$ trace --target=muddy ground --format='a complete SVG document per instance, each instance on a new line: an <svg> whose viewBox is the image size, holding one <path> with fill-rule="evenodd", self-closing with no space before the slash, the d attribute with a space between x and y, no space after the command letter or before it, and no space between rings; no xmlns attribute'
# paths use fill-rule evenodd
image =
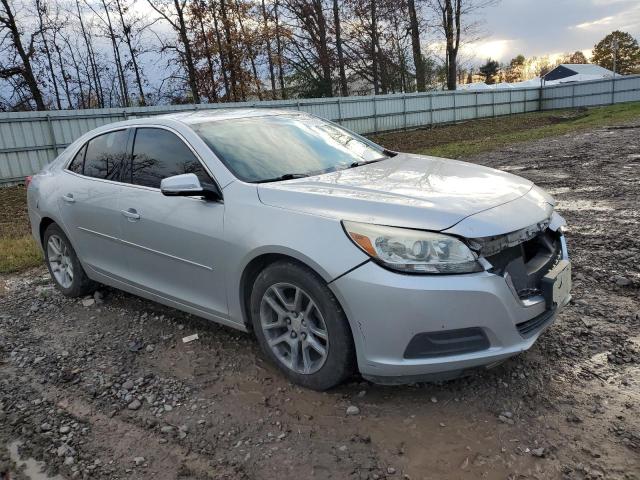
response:
<svg viewBox="0 0 640 480"><path fill-rule="evenodd" d="M55 291L44 269L0 278L0 452L5 466L17 467L3 448L12 444L24 457L44 461L48 472L64 478L355 479L640 479L640 125L631 128L605 128L513 146L475 157L472 161L514 172L534 181L554 194L570 226L568 237L574 262L574 300L531 350L491 370L445 384L420 384L401 387L382 387L357 379L325 394L304 390L287 383L263 358L251 337L111 289L102 289L96 299L69 300ZM200 340L183 345L182 337L198 332ZM347 415L348 406L358 406L359 414Z"/></svg>

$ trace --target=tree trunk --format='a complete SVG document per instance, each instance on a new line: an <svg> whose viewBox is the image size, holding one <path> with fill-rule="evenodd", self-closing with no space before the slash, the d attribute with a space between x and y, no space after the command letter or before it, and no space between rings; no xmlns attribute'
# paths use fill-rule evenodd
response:
<svg viewBox="0 0 640 480"><path fill-rule="evenodd" d="M269 26L268 22L269 18L266 11L265 0L262 0L261 2L263 18L264 22L264 29L266 42L266 46L268 62L270 77L272 93L272 98L274 101L277 97L276 92L276 84L273 61L272 49L271 45L271 41L269 37Z"/></svg>
<svg viewBox="0 0 640 480"><path fill-rule="evenodd" d="M225 3L225 0L221 0L220 4L223 27L225 34L225 47L229 64L230 76L231 90L234 101L238 102L237 85L237 77L235 56L233 50L231 42L231 31Z"/></svg>
<svg viewBox="0 0 640 480"><path fill-rule="evenodd" d="M35 4L38 16L40 34L42 39L44 52L47 60L47 63L51 77L56 103L58 110L62 110L61 97L55 72L51 53L45 33L47 29L43 18L44 10L40 0L36 0Z"/></svg>
<svg viewBox="0 0 640 480"><path fill-rule="evenodd" d="M348 96L348 88L346 76L341 34L340 15L339 16L338 0L333 0L333 7L335 30L335 37L339 71L340 85L340 94L343 96Z"/></svg>
<svg viewBox="0 0 640 480"><path fill-rule="evenodd" d="M284 77L282 57L283 59L282 49L282 45L280 32L279 19L279 11L278 13L279 0L274 0L274 9L276 28L276 40L278 57L279 77L280 86L282 99L287 99Z"/></svg>
<svg viewBox="0 0 640 480"><path fill-rule="evenodd" d="M255 83L259 100L263 100L262 93L260 83L255 62L255 56L253 48L250 40L248 40L242 19L242 14L241 14L239 5L237 0L236 0L235 4L237 17L244 43L245 43L249 56Z"/></svg>
<svg viewBox="0 0 640 480"><path fill-rule="evenodd" d="M456 90L457 84L457 80L456 76L457 70L457 46L459 42L460 9L456 7L456 14L454 20L454 11L452 3L453 0L445 0L445 4L443 12L443 23L445 27L447 59L447 90ZM455 0L459 8L459 0Z"/></svg>
<svg viewBox="0 0 640 480"><path fill-rule="evenodd" d="M211 55L211 51L206 31L204 27L204 23L203 19L206 5L203 1L199 6L199 10L198 19L205 48L205 52L210 79L212 83L211 88L207 92L208 101L218 102L218 98L216 85L216 81L214 75L214 71L213 60Z"/></svg>
<svg viewBox="0 0 640 480"><path fill-rule="evenodd" d="M426 80L424 60L421 52L420 35L419 23L415 5L415 0L408 0L408 5L410 21L410 26L412 45L412 49L416 75L416 90L420 92L426 91Z"/></svg>
<svg viewBox="0 0 640 480"><path fill-rule="evenodd" d="M370 4L371 6L371 46L372 68L372 73L374 90L374 94L379 94L380 87L379 86L378 60L377 49L377 25L376 0L371 0Z"/></svg>
<svg viewBox="0 0 640 480"><path fill-rule="evenodd" d="M227 100L231 100L231 90L230 88L226 62L219 29L215 4L212 3L211 10L214 22L214 28L216 37L216 41L218 49L223 80L225 87L225 95Z"/></svg>
<svg viewBox="0 0 640 480"><path fill-rule="evenodd" d="M89 63L91 68L91 73L93 77L96 91L97 106L104 109L104 94L98 69L94 50L91 42L85 28L79 4L79 0L76 0L76 5L80 26L87 50L87 54L89 59ZM88 106L91 106L91 83L88 98Z"/></svg>
<svg viewBox="0 0 640 480"><path fill-rule="evenodd" d="M331 61L329 53L326 19L324 14L322 0L315 0L314 5L314 9L316 10L317 22L318 20L319 60L321 65L323 85L323 95L329 97L333 96L331 72Z"/></svg>
<svg viewBox="0 0 640 480"><path fill-rule="evenodd" d="M200 99L197 81L197 76L193 60L190 41L187 32L187 28L185 23L184 12L179 0L173 0L178 18L178 32L185 51L185 60L189 81L190 88L192 93L193 102L196 104L200 104Z"/></svg>
<svg viewBox="0 0 640 480"><path fill-rule="evenodd" d="M0 0L4 8L6 17L0 20L10 32L11 40L14 47L23 64L23 66L20 72L27 86L36 105L37 110L46 110L45 104L31 65L31 58L33 55L34 51L31 47L29 51L25 51L20 34L9 0Z"/></svg>
<svg viewBox="0 0 640 480"><path fill-rule="evenodd" d="M64 63L62 56L62 51L56 40L56 36L57 30L54 30L53 37L53 46L57 56L59 64L61 75L63 79L64 88L66 97L67 97L68 106L71 110L73 107L69 84L69 76L65 68ZM71 54L73 52L68 52Z"/></svg>
<svg viewBox="0 0 640 480"><path fill-rule="evenodd" d="M125 77L119 50L116 40L116 37L110 17L109 10L105 0L102 0L102 4L106 15L106 24L109 34L110 41L111 41L118 78L123 105L125 107L129 107L129 99L128 90Z"/></svg>
<svg viewBox="0 0 640 480"><path fill-rule="evenodd" d="M145 95L144 94L141 76L140 71L133 46L132 47L131 37L129 32L129 28L126 24L123 13L121 5L120 0L116 0L116 4L121 22L122 27L126 44L127 44L131 59L138 88L140 99L140 103L142 106L146 105Z"/></svg>

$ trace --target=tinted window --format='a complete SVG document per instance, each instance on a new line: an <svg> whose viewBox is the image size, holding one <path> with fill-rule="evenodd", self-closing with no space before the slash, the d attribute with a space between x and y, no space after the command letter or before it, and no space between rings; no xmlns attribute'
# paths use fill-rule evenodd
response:
<svg viewBox="0 0 640 480"><path fill-rule="evenodd" d="M256 182L272 179L288 174L315 174L347 168L357 162L376 160L388 157L382 148L367 140L336 125L312 116L292 114L293 115L274 115L203 122L191 126L236 176L245 181Z"/></svg>
<svg viewBox="0 0 640 480"><path fill-rule="evenodd" d="M77 153L72 161L69 166L68 170L82 175L84 163L84 156L86 148L86 143Z"/></svg>
<svg viewBox="0 0 640 480"><path fill-rule="evenodd" d="M174 134L164 129L150 128L139 128L136 132L134 144L132 166L132 182L138 185L159 188L162 179L172 176L187 173L193 173L197 175L201 183L213 183L199 161L183 141Z"/></svg>
<svg viewBox="0 0 640 480"><path fill-rule="evenodd" d="M87 176L104 179L113 180L120 180L122 171L126 167L128 156L126 149L127 145L128 133L125 129L98 136L87 143L83 174Z"/></svg>

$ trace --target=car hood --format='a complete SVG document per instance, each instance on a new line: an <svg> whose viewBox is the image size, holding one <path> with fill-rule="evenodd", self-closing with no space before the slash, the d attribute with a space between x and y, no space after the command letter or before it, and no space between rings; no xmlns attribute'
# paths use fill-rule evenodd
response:
<svg viewBox="0 0 640 480"><path fill-rule="evenodd" d="M470 216L514 201L524 196L534 188L532 182L508 173L477 165L459 161L419 155L398 154L390 159L358 167L300 179L258 185L258 195L264 204L332 218L438 231L448 229Z"/></svg>

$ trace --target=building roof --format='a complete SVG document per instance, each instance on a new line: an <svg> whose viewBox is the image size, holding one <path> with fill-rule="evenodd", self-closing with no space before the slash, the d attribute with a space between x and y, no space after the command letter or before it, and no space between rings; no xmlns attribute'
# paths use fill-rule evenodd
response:
<svg viewBox="0 0 640 480"><path fill-rule="evenodd" d="M593 75L598 75L602 77L607 76L612 76L613 72L605 68L595 64L561 64L553 68L563 67L570 70L575 72L576 74Z"/></svg>

